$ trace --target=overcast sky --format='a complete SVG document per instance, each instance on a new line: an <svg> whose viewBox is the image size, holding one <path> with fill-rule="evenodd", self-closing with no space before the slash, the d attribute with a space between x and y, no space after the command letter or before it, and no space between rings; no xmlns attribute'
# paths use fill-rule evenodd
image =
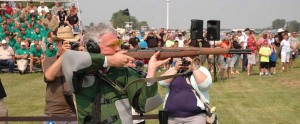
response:
<svg viewBox="0 0 300 124"><path fill-rule="evenodd" d="M206 27L206 20L221 20L221 28L244 28L248 27L253 28L261 28L270 27L273 20L280 18L286 19L287 21L296 20L300 23L300 0L170 0L170 18L169 27L173 29L177 28L182 29L186 29L190 28L190 19L197 19L204 20L204 27ZM79 4L82 11L82 19L84 24L88 24L92 22L98 23L103 22L108 24L113 13L128 8L131 15L136 17L140 21L147 21L150 27L160 28L161 27L166 27L166 0L79 0Z"/></svg>

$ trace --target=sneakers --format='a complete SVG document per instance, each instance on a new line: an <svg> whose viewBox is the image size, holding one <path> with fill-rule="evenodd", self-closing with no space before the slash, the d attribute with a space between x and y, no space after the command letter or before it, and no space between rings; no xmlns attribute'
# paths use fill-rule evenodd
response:
<svg viewBox="0 0 300 124"><path fill-rule="evenodd" d="M260 72L260 76L264 76L264 73Z"/></svg>

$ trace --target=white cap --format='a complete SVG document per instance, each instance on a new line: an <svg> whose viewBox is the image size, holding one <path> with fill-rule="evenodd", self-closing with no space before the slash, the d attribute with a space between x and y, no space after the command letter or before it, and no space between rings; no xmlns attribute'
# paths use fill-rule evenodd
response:
<svg viewBox="0 0 300 124"><path fill-rule="evenodd" d="M30 10L30 13L34 13L34 10Z"/></svg>
<svg viewBox="0 0 300 124"><path fill-rule="evenodd" d="M26 45L25 42L21 42L21 46L24 45Z"/></svg>
<svg viewBox="0 0 300 124"><path fill-rule="evenodd" d="M278 32L283 32L285 31L281 28L279 28L277 32L280 33Z"/></svg>
<svg viewBox="0 0 300 124"><path fill-rule="evenodd" d="M7 43L6 40L1 40L3 41L0 43L5 44Z"/></svg>

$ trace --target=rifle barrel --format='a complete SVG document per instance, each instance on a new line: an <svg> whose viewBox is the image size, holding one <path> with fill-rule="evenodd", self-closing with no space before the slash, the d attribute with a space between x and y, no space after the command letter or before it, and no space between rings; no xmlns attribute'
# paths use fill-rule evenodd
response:
<svg viewBox="0 0 300 124"><path fill-rule="evenodd" d="M170 47L163 47L159 48L155 48L139 49L132 49L128 50L125 54L132 57L136 59L150 59L152 55L156 52L160 51L160 56L159 54L158 59L174 58L179 57L191 57L201 55L207 55L214 54L212 55L227 54L247 54L251 53L251 50L247 49L236 49L218 48L207 48L189 47L176 47L178 48Z"/></svg>

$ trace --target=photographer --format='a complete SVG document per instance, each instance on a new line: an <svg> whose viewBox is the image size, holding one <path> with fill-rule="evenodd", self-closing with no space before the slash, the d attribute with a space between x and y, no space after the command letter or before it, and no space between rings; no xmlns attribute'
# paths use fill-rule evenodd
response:
<svg viewBox="0 0 300 124"><path fill-rule="evenodd" d="M158 82L162 87L167 88L169 92L166 95L164 109L168 110L169 117L168 124L182 124L189 123L206 124L206 120L205 109L203 102L198 98L197 94L200 94L202 99L207 103L209 103L209 99L208 90L212 82L212 78L210 73L205 67L201 66L199 67L200 60L196 58L193 59L189 57L186 57L186 60L178 60L175 66L167 71L161 76L173 75L182 72L191 71L185 75L173 78L171 78Z"/></svg>
<svg viewBox="0 0 300 124"><path fill-rule="evenodd" d="M89 28L86 32L84 40L87 44L87 47L90 52L93 47L93 53L84 52L80 52L69 50L63 55L62 64L64 74L71 90L75 93L78 123L83 124L95 123L100 124L132 124L131 106L139 113L144 113L156 109L163 102L157 91L157 82L150 82L140 81L131 85L131 82L142 77L142 75L128 67L127 66L133 67L134 58L124 55L125 51L120 51L120 43L115 29L108 25L100 24L100 25ZM158 52L153 55L149 61L147 78L154 78L156 74L156 68L167 62L170 59L162 60L157 60ZM89 43L93 45L90 49ZM124 89L127 84L128 88Z"/></svg>
<svg viewBox="0 0 300 124"><path fill-rule="evenodd" d="M56 42L57 56L49 57L45 58L44 67L45 73L44 78L45 76L44 81L45 81L47 86L46 89L46 95L45 100L46 98L45 112L44 110L45 115L50 116L57 116L61 117L76 116L75 108L72 100L72 96L67 84L64 76L62 72L62 56L64 55L65 51L71 49L71 45L68 43L71 41L75 41L80 40L78 36L74 37L72 31L69 27L60 27L62 28L58 28L57 35L57 37L52 37L52 41ZM75 124L78 122L68 122L65 121L61 122L53 122L56 124ZM48 49L52 49L53 45L54 44L50 43L48 45Z"/></svg>
<svg viewBox="0 0 300 124"><path fill-rule="evenodd" d="M146 35L145 35L143 39L147 42L148 46L148 48L151 48L158 47L159 42L159 38L160 40L161 38L158 34L154 32L154 28L153 27L149 30L151 31Z"/></svg>

